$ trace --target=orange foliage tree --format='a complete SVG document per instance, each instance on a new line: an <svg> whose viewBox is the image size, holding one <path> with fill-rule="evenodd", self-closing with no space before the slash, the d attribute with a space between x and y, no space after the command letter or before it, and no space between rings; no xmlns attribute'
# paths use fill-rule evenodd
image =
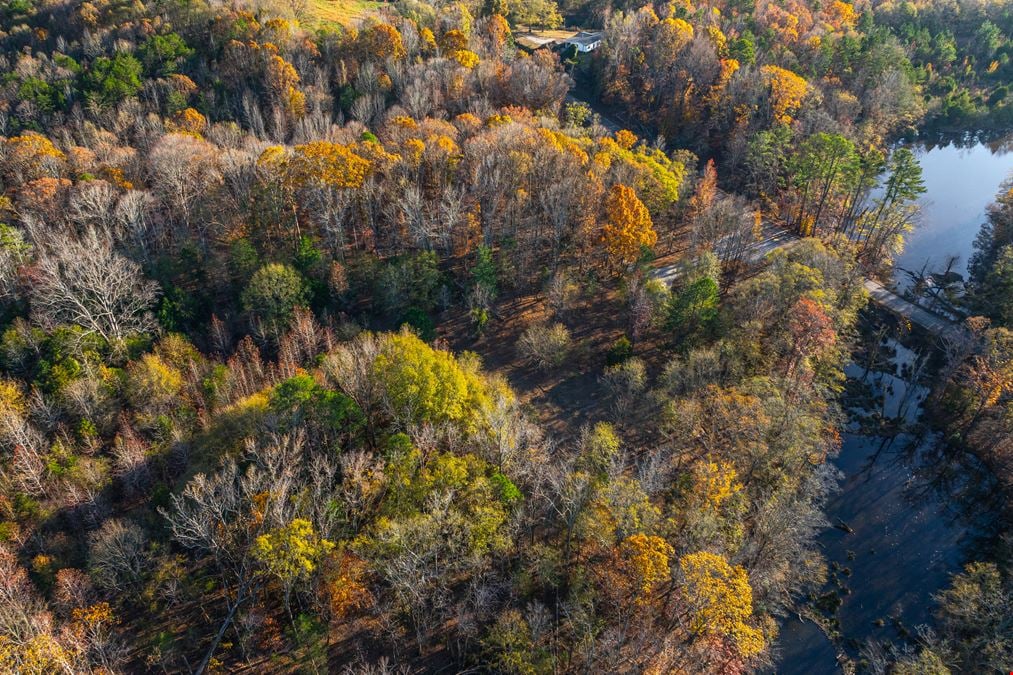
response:
<svg viewBox="0 0 1013 675"><path fill-rule="evenodd" d="M407 54L400 32L393 26L386 24L378 24L363 32L360 37L363 48L369 58L383 60L388 58L399 59L404 58Z"/></svg>
<svg viewBox="0 0 1013 675"><path fill-rule="evenodd" d="M611 260L623 263L631 263L637 259L643 247L653 246L658 240L649 211L637 196L633 189L623 184L617 184L612 187L605 201L606 222L602 230L602 240Z"/></svg>

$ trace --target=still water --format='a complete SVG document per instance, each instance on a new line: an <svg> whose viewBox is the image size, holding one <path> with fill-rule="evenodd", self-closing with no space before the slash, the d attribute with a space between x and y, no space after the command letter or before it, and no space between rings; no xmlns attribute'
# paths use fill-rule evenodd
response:
<svg viewBox="0 0 1013 675"><path fill-rule="evenodd" d="M974 543L987 527L973 520L975 498L965 493L985 480L968 465L955 466L937 438L904 433L889 439L864 430L860 422L871 413L869 408L852 410L840 453L834 462L841 473L841 489L825 508L830 525L818 541L831 567L831 578L820 593L830 604L836 639L831 641L813 621L792 617L783 623L776 651L780 659L775 671L781 675L839 673L838 656L860 659L860 648L870 641L903 641L920 625L930 623L934 596L973 554ZM921 223L909 236L904 252L896 259L895 282L906 287L904 270L943 271L950 256L959 257L952 270L966 277L967 264L987 208L1013 169L1013 144L1009 143L921 144L917 149L927 192L923 197ZM928 392L909 375L915 355L897 343L890 343L894 354L884 370L868 373L853 365L846 371L851 380L869 388L878 397L877 412L880 417L904 419L910 429L921 429L921 404Z"/></svg>
<svg viewBox="0 0 1013 675"><path fill-rule="evenodd" d="M895 641L904 636L902 632L930 622L933 593L947 584L950 575L960 568L972 539L968 522L944 492L936 489L934 468L937 439L904 433L892 438L862 431L862 420L875 414L887 419L904 420L911 430L919 428L921 405L929 391L924 387L911 383L909 372L916 355L893 341L888 348L895 351L886 368L868 373L854 364L847 368L848 378L871 391L877 403L852 409L839 456L833 462L842 475L841 490L827 505L826 512L831 525L817 540L830 566L830 580L819 594L831 606L822 612L836 622L837 641L831 641L812 620L789 619L783 624L778 646L780 659L776 672L788 675L839 673L838 654L855 659L868 640Z"/></svg>
<svg viewBox="0 0 1013 675"><path fill-rule="evenodd" d="M973 251L973 242L984 220L987 207L994 199L1001 186L1013 171L1013 138L1000 141L963 144L950 141L935 143L921 143L914 148L922 168L926 191L921 200L921 215L919 224L907 238L905 248L895 261L895 281L905 286L903 270L920 271L923 267L930 271L944 271L949 256L958 256L959 260L952 270L966 277L967 263Z"/></svg>

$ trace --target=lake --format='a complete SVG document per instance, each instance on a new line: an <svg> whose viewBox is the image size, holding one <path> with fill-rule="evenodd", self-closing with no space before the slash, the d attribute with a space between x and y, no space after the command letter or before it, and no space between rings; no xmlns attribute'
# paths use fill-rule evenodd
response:
<svg viewBox="0 0 1013 675"><path fill-rule="evenodd" d="M921 164L926 191L921 200L922 213L919 224L907 238L904 250L896 259L894 280L903 288L907 285L902 269L918 271L925 267L930 271L943 271L950 255L960 256L954 270L966 278L968 261L973 251L973 243L985 218L986 209L993 201L1000 187L1013 170L1013 142L1006 138L1004 141L963 143L950 140L936 143L922 141L913 147Z"/></svg>
<svg viewBox="0 0 1013 675"><path fill-rule="evenodd" d="M864 430L860 423L870 409L852 409L839 456L832 461L841 472L841 489L825 508L829 524L847 527L828 527L818 540L830 567L830 581L818 592L832 607L827 613L836 622L837 640L832 642L813 621L790 617L783 622L775 652L780 661L774 670L781 675L839 673L838 654L856 659L866 641L902 641L921 624L929 624L934 606L933 595L948 585L950 576L972 557L976 544L989 536L987 523L976 518L989 510L977 507L985 500L977 492L989 482L972 458L950 456L945 445L932 436L916 437L907 432L889 439ZM953 270L966 277L968 260L988 206L1013 169L1013 147L1008 143L949 143L922 143L916 147L927 191L922 200L921 224L909 235L904 252L897 258L894 279L902 289L908 282L902 270L943 271L950 255L960 256ZM901 418L914 430L920 429L921 403L929 391L909 375L916 355L901 345L891 341L892 356L884 369L867 373L854 364L846 369L850 381L863 383L877 398L878 413L884 418Z"/></svg>
<svg viewBox="0 0 1013 675"><path fill-rule="evenodd" d="M833 461L842 477L840 490L825 508L830 525L817 540L830 567L830 580L817 594L831 606L822 613L833 620L839 636L835 644L812 621L791 617L783 622L776 650L780 661L775 671L781 675L839 673L838 653L856 660L867 641L900 641L913 634L919 625L929 625L934 607L933 595L947 585L951 576L966 562L989 529L982 515L987 509L974 509L979 492L990 484L974 458L949 456L946 446L929 433L919 423L928 389L910 375L918 362L915 353L892 340L884 347L891 354L885 367L867 372L853 363L846 370L849 380L867 390L875 404L851 407L840 453ZM908 431L892 437L870 432L861 424L877 417L905 421Z"/></svg>

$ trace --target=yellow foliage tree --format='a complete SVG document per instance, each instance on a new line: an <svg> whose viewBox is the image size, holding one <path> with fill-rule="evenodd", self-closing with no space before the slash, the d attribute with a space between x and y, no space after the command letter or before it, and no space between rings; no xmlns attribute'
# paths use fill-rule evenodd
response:
<svg viewBox="0 0 1013 675"><path fill-rule="evenodd" d="M172 123L180 132L197 135L202 133L206 127L207 123L207 119L198 111L189 107L179 111L174 115Z"/></svg>
<svg viewBox="0 0 1013 675"><path fill-rule="evenodd" d="M457 51L467 49L468 45L468 39L466 34L462 31L458 29L450 29L439 39L439 47L444 53L451 54Z"/></svg>
<svg viewBox="0 0 1013 675"><path fill-rule="evenodd" d="M666 18L659 23L658 28L658 39L666 42L675 52L679 51L689 43L694 38L694 29L689 23L682 19L678 18Z"/></svg>
<svg viewBox="0 0 1013 675"><path fill-rule="evenodd" d="M437 49L437 45L435 37L431 29L425 27L420 31L419 36L423 51L427 53L431 53Z"/></svg>
<svg viewBox="0 0 1013 675"><path fill-rule="evenodd" d="M258 166L275 168L296 187L318 183L338 188L351 189L360 188L372 167L372 163L354 152L349 146L323 141L314 141L303 145L296 146L294 153L290 156L286 154L283 148L275 147L266 149L258 161Z"/></svg>
<svg viewBox="0 0 1013 675"><path fill-rule="evenodd" d="M300 78L293 65L281 57L275 54L268 61L265 76L268 88L277 101L293 116L300 117L305 113L305 95L297 88Z"/></svg>
<svg viewBox="0 0 1013 675"><path fill-rule="evenodd" d="M621 544L621 555L640 595L647 596L655 585L669 578L669 562L674 550L662 537L637 533L627 537Z"/></svg>
<svg viewBox="0 0 1013 675"><path fill-rule="evenodd" d="M612 187L605 201L606 222L602 231L602 240L611 258L616 261L628 263L635 261L640 254L643 247L653 246L657 242L657 237L650 214L633 189L620 183Z"/></svg>
<svg viewBox="0 0 1013 675"><path fill-rule="evenodd" d="M127 393L132 404L139 409L157 411L180 402L178 397L183 384L183 379L181 373L154 354L146 354L139 360L131 363L127 369Z"/></svg>
<svg viewBox="0 0 1013 675"><path fill-rule="evenodd" d="M732 566L720 555L702 551L683 556L680 560L680 567L685 578L684 597L689 607L691 617L690 628L694 633L727 640L743 658L748 658L758 654L765 648L765 641L760 631L747 623L753 612L751 587L745 569L740 566Z"/></svg>
<svg viewBox="0 0 1013 675"><path fill-rule="evenodd" d="M335 547L333 543L318 536L309 520L295 518L287 525L260 536L255 540L253 552L255 557L265 565L269 571L287 584L310 576L316 569L321 559Z"/></svg>
<svg viewBox="0 0 1013 675"><path fill-rule="evenodd" d="M639 138L632 131L621 129L614 134L614 138L617 145L624 150L631 150Z"/></svg>
<svg viewBox="0 0 1013 675"><path fill-rule="evenodd" d="M479 62L479 56L470 50L462 49L451 52L451 57L462 66L468 69L473 69Z"/></svg>
<svg viewBox="0 0 1013 675"><path fill-rule="evenodd" d="M740 491L742 486L737 480L737 472L729 462L718 462L704 461L696 464L693 471L695 487L694 492L702 498L707 507L715 511L719 510L723 502Z"/></svg>
<svg viewBox="0 0 1013 675"><path fill-rule="evenodd" d="M859 17L854 5L840 0L836 0L829 6L828 13L831 24L835 28L839 30L844 30L854 28Z"/></svg>
<svg viewBox="0 0 1013 675"><path fill-rule="evenodd" d="M800 106L808 90L808 85L805 79L791 71L777 66L769 65L760 68L770 89L772 110L774 117L779 123L790 124L792 120L792 115Z"/></svg>
<svg viewBox="0 0 1013 675"><path fill-rule="evenodd" d="M29 133L0 140L0 166L11 183L22 183L43 176L56 174L66 156L46 137L34 132Z"/></svg>
<svg viewBox="0 0 1013 675"><path fill-rule="evenodd" d="M373 364L373 374L385 390L385 398L391 413L400 423L445 422L469 423L486 397L485 387L478 373L464 367L462 363L445 351L435 350L412 333L407 331L386 338Z"/></svg>

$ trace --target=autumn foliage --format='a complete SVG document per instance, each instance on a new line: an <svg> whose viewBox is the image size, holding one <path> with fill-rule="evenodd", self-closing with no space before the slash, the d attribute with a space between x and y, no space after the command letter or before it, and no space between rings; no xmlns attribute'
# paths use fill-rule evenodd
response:
<svg viewBox="0 0 1013 675"><path fill-rule="evenodd" d="M602 229L602 241L611 260L622 263L634 262L643 249L653 246L657 242L657 237L650 214L633 189L620 183L612 187L605 200L605 215L606 221Z"/></svg>

